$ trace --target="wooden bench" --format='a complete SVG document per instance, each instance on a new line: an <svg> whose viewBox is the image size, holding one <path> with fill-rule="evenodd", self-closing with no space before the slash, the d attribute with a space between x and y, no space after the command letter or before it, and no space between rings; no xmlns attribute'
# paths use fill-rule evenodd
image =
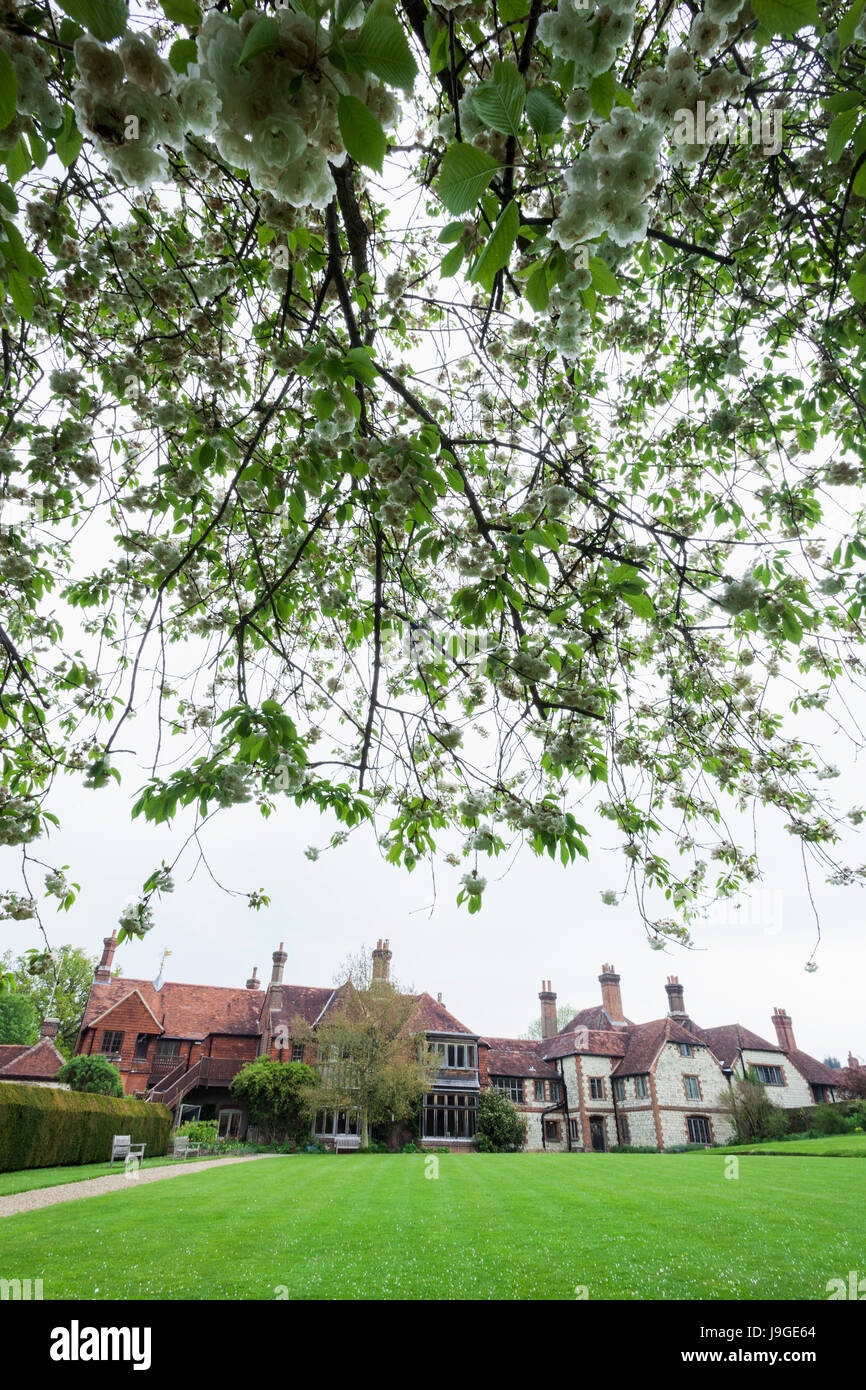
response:
<svg viewBox="0 0 866 1390"><path fill-rule="evenodd" d="M132 1145L131 1136L115 1135L112 1141L112 1151L109 1166L113 1166L114 1161L119 1160L125 1162L129 1157L141 1161L145 1152L146 1144Z"/></svg>
<svg viewBox="0 0 866 1390"><path fill-rule="evenodd" d="M175 1136L173 1143L172 1156L176 1158L181 1158L185 1159L191 1155L200 1153L201 1147L201 1143L191 1143L188 1136Z"/></svg>
<svg viewBox="0 0 866 1390"><path fill-rule="evenodd" d="M338 1154L342 1151L349 1152L358 1151L361 1146L361 1137L358 1135L339 1135L335 1137L335 1150Z"/></svg>

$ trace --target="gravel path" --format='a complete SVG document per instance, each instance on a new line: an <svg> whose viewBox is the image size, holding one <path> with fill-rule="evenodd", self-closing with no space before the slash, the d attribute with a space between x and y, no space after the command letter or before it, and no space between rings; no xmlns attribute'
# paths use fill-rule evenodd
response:
<svg viewBox="0 0 866 1390"><path fill-rule="evenodd" d="M243 1163L281 1155L247 1155L184 1163L175 1167L146 1168L139 1170L134 1181L121 1174L48 1187L0 1197L0 1218L51 1205L108 1193L128 1190L146 1183L174 1178L232 1164Z"/></svg>

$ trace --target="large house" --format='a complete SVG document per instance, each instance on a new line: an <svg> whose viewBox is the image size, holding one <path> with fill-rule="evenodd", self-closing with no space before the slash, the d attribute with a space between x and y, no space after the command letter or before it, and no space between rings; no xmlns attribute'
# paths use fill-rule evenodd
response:
<svg viewBox="0 0 866 1390"><path fill-rule="evenodd" d="M420 1111L420 1140L426 1145L472 1148L479 1093L490 1085L507 1092L527 1120L527 1150L605 1150L618 1143L666 1148L724 1141L732 1131L725 1107L732 1080L754 1071L778 1104L792 1108L835 1099L835 1073L796 1047L792 1021L782 1008L773 1013L776 1044L735 1023L707 1029L695 1024L686 1011L682 986L674 975L666 982L667 1010L661 1019L636 1024L623 1013L619 975L607 964L600 975L601 1002L578 1013L564 1028L557 1029L556 996L546 980L540 994L542 1036L538 1041L482 1035L465 1026L429 993L406 996L410 1007L405 1032L423 1035L441 1058L441 1067ZM274 951L271 981L263 989L255 969L243 989L111 977L115 936L106 938L76 1043L77 1053L103 1053L119 1067L126 1092L169 1105L178 1123L193 1117L218 1118L220 1136L233 1137L247 1133L247 1115L228 1090L232 1078L246 1062L260 1056L317 1064L317 1048L301 1038L339 1007L344 987L303 987L284 982L285 950ZM357 1121L351 1110L316 1114L313 1130L326 1143L356 1131ZM374 979L388 982L392 952L381 939L372 953Z"/></svg>

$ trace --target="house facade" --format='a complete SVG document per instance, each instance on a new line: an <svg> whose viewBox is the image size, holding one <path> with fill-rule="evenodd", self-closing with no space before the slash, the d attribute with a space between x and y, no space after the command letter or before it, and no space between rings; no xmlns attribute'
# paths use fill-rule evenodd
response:
<svg viewBox="0 0 866 1390"><path fill-rule="evenodd" d="M0 1081L32 1085L44 1085L69 1089L57 1080L58 1073L65 1064L65 1059L54 1042L60 1026L58 1019L49 1017L42 1024L38 1041L34 1045L0 1044Z"/></svg>
<svg viewBox="0 0 866 1390"><path fill-rule="evenodd" d="M460 1151L474 1148L479 1094L491 1085L508 1094L527 1122L527 1150L560 1152L606 1150L618 1144L664 1148L724 1142L732 1131L726 1108L732 1081L755 1070L774 1102L790 1108L835 1099L835 1073L796 1047L792 1021L782 1008L774 1012L775 1045L737 1023L704 1029L688 1016L679 979L668 977L665 1015L648 1023L636 1023L624 1015L619 976L607 964L599 977L601 1003L580 1011L564 1028L557 1028L556 995L546 980L540 994L542 1038L534 1040L487 1036L471 1030L428 993L407 995L406 1034L423 1037L442 1062L419 1110L419 1141ZM231 1080L246 1063L260 1056L321 1066L317 1046L308 1039L339 1005L345 988L292 985L283 980L287 956L282 944L273 954L271 981L263 988L255 969L243 989L111 978L116 940L106 939L75 1046L78 1053L103 1053L119 1067L126 1092L169 1105L178 1124L189 1118L217 1118L222 1137L241 1137L248 1131L245 1111L229 1090ZM339 1109L314 1115L313 1131L326 1145L359 1130L356 1115ZM388 982L392 952L381 939L372 953L373 979Z"/></svg>

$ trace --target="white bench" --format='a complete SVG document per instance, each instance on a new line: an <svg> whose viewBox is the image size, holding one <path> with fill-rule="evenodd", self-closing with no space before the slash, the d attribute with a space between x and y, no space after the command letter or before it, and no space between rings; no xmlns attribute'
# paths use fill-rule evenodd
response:
<svg viewBox="0 0 866 1390"><path fill-rule="evenodd" d="M173 1143L172 1157L185 1159L193 1154L199 1154L201 1147L201 1143L191 1143L188 1136L175 1136Z"/></svg>
<svg viewBox="0 0 866 1390"><path fill-rule="evenodd" d="M132 1145L131 1136L115 1135L112 1142L112 1151L109 1166L113 1166L114 1161L120 1160L125 1163L128 1158L136 1158L141 1161L145 1152L146 1144Z"/></svg>
<svg viewBox="0 0 866 1390"><path fill-rule="evenodd" d="M361 1136L347 1134L345 1135L337 1135L335 1138L335 1149L337 1153L343 1151L350 1152L359 1150L361 1146Z"/></svg>

